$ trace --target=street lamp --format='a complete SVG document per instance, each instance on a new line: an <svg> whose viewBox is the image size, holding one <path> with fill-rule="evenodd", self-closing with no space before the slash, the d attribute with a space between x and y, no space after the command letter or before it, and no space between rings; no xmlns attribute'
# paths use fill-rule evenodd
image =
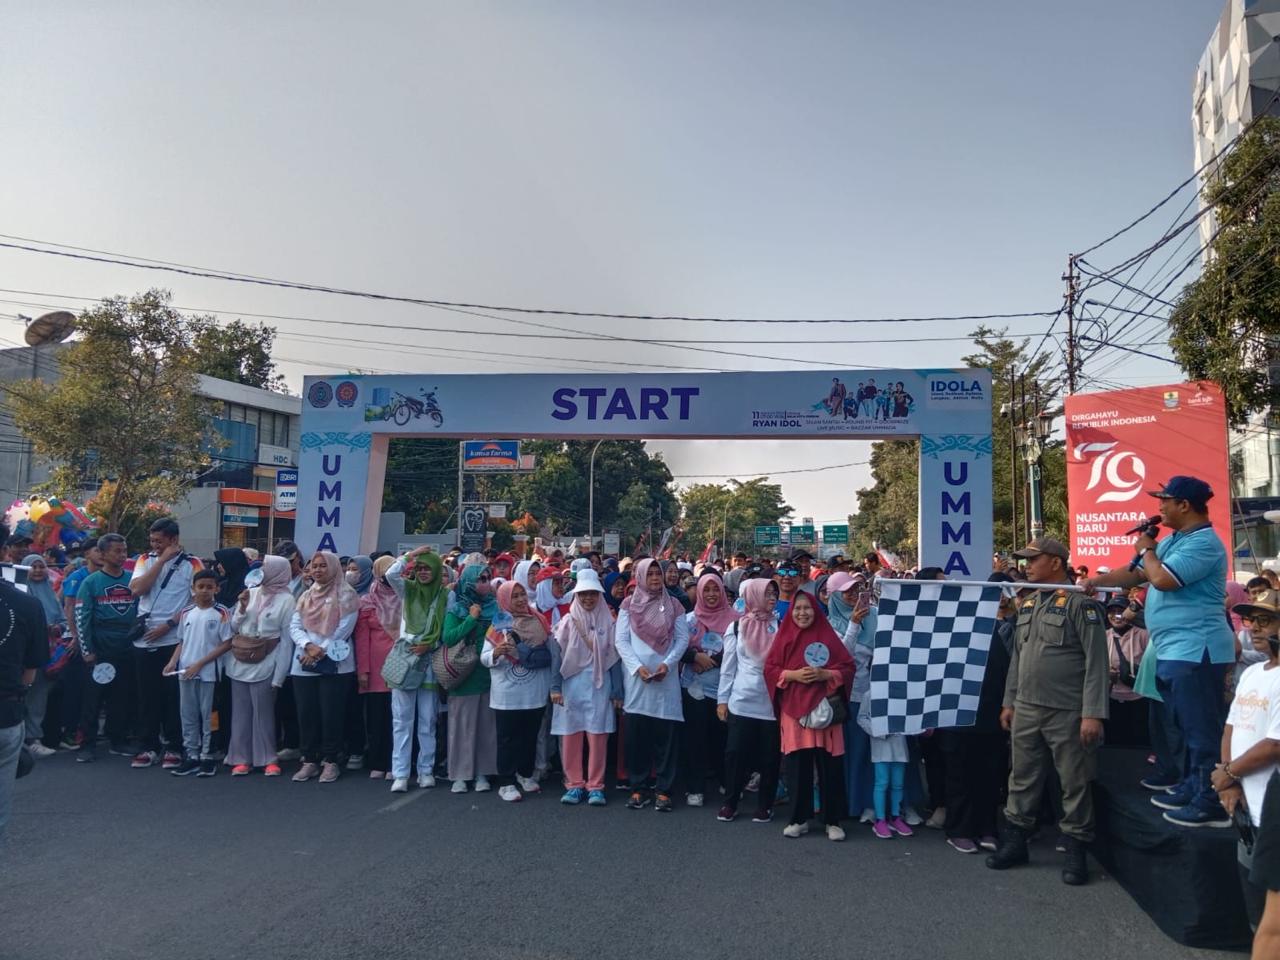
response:
<svg viewBox="0 0 1280 960"><path fill-rule="evenodd" d="M1040 465L1045 443L1052 434L1053 415L1039 410L1030 421L1015 426L1016 435L1028 468L1027 479L1029 490L1029 532L1032 541L1044 536L1044 528Z"/></svg>
<svg viewBox="0 0 1280 960"><path fill-rule="evenodd" d="M595 550L594 537L594 465L596 454L604 438L596 441L591 453L589 468L589 497L588 538L591 550Z"/></svg>

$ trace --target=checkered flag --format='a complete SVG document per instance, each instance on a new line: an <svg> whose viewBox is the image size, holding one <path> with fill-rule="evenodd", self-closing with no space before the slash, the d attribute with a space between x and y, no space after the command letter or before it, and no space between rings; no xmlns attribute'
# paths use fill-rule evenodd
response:
<svg viewBox="0 0 1280 960"><path fill-rule="evenodd" d="M31 567L5 563L0 564L0 575L5 580L15 585L20 591L27 592L28 573Z"/></svg>
<svg viewBox="0 0 1280 960"><path fill-rule="evenodd" d="M991 639L997 619L1001 588L992 584L882 579L870 680L870 717L873 736L885 736L892 733L917 734L927 729L969 726L974 724Z"/></svg>

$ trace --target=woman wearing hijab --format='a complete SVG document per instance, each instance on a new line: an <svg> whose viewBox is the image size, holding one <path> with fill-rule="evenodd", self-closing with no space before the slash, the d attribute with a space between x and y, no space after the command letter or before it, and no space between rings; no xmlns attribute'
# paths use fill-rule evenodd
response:
<svg viewBox="0 0 1280 960"><path fill-rule="evenodd" d="M338 556L328 550L315 553L308 569L313 583L298 601L289 627L295 649L291 669L298 713L303 764L292 780L302 782L318 777L322 783L335 782L339 776L338 760L342 747L347 695L355 665L352 636L358 616L359 598L345 579Z"/></svg>
<svg viewBox="0 0 1280 960"><path fill-rule="evenodd" d="M817 767L819 794L828 840L843 841L845 835L838 823L846 810L842 759L844 747L843 724L831 722L828 698L835 694L847 703L854 674L854 662L809 593L797 592L765 661L765 677L779 719L782 753L787 757L789 788L794 808L783 836L796 839L807 832L814 805L813 776ZM818 726L824 705L829 713L826 725Z"/></svg>
<svg viewBox="0 0 1280 960"><path fill-rule="evenodd" d="M664 587L662 569L655 560L647 558L636 564L635 591L624 602L616 624L615 643L624 667L626 730L625 752L630 792L627 807L640 810L650 803L648 788L650 770L656 770L655 810L669 813L673 808L671 796L677 773L679 746L676 724L683 721L677 668L688 645L688 626L677 604Z"/></svg>
<svg viewBox="0 0 1280 960"><path fill-rule="evenodd" d="M523 793L541 792L534 775L537 757L537 743L550 695L552 655L547 643L549 636L547 621L532 607L524 587L514 582L506 582L497 589L497 602L502 615L490 625L480 659L481 665L490 671L490 706L495 713L497 769L500 799L510 802L522 801Z"/></svg>
<svg viewBox="0 0 1280 960"><path fill-rule="evenodd" d="M477 792L491 790L489 775L496 775L496 721L490 706L491 671L477 667L448 695L448 769L453 793L466 793L469 781L474 780ZM491 586L489 569L483 564L469 564L462 569L446 610L442 641L448 648L469 643L479 653L490 625L500 612Z"/></svg>
<svg viewBox="0 0 1280 960"><path fill-rule="evenodd" d="M556 567L545 567L536 576L536 590L534 595L537 611L543 615L552 629L557 625L562 616L567 615L573 599L565 600L564 573Z"/></svg>
<svg viewBox="0 0 1280 960"><path fill-rule="evenodd" d="M536 575L538 568L536 561L525 560L517 563L514 567L510 579L514 582L520 584L525 590L527 595L533 596L536 587L532 578Z"/></svg>
<svg viewBox="0 0 1280 960"><path fill-rule="evenodd" d="M386 555L369 564L367 581L363 574L364 566L358 562L369 558L363 557L353 558L346 575L348 582L361 598L355 633L356 674L358 695L367 738L365 761L370 770L369 779L381 780L391 777L391 744L392 730L390 689L382 675L384 664L399 633L399 597L383 577L394 561ZM383 612L394 611L394 618L388 617L390 628L384 626ZM359 568L357 582L352 582L352 566Z"/></svg>
<svg viewBox="0 0 1280 960"><path fill-rule="evenodd" d="M275 777L281 774L277 753L275 714L276 691L280 689L289 673L294 649L291 639L286 637L295 611L295 601L290 590L291 570L289 560L269 555L262 560L263 577L260 585L241 593L233 609L231 624L234 634L225 672L230 681L232 706L229 743L225 763L231 766L233 776L247 775L256 767L263 768L265 776Z"/></svg>
<svg viewBox="0 0 1280 960"><path fill-rule="evenodd" d="M622 668L614 640L614 621L603 599L602 585L593 570L584 570L577 577L570 614L561 620L551 645L553 660L551 695L553 705L552 734L560 736L566 791L560 802L576 806L585 799L590 806L607 805L604 787L609 735L616 730L616 710L621 706L623 694Z"/></svg>
<svg viewBox="0 0 1280 960"><path fill-rule="evenodd" d="M855 676L844 729L846 755L844 772L847 808L851 816L859 815L864 822L874 823L874 768L871 758L871 738L858 722L861 697L869 687L870 668L876 624L876 612L864 575L838 571L828 580L830 622L855 662Z"/></svg>
<svg viewBox="0 0 1280 960"><path fill-rule="evenodd" d="M220 568L221 576L216 601L229 610L234 609L245 588L245 577L249 570L249 562L243 550L237 547L229 547L215 551L214 557L216 565Z"/></svg>
<svg viewBox="0 0 1280 960"><path fill-rule="evenodd" d="M23 558L22 565L29 567L27 589L28 595L38 600L44 612L48 627L51 650L61 639L66 627L66 616L50 581L49 569L41 554L30 554ZM35 678L25 697L25 739L27 747L34 756L47 757L57 752L43 744L43 732L48 696L52 683L42 668L35 671ZM57 739L61 740L61 729Z"/></svg>
<svg viewBox="0 0 1280 960"><path fill-rule="evenodd" d="M759 771L758 805L752 822L765 823L772 821L772 806L777 793L780 763L780 733L771 693L765 682L764 667L779 630L775 610L778 594L777 585L768 579L757 578L740 582L740 593L745 612L725 631L723 662L719 672L716 709L719 719L728 724L725 754L725 800L717 815L718 821L729 822L735 819L744 788L752 771Z"/></svg>
<svg viewBox="0 0 1280 960"><path fill-rule="evenodd" d="M346 566L345 578L359 596L364 597L372 587L374 580L374 563L368 555L358 555L350 558Z"/></svg>
<svg viewBox="0 0 1280 960"><path fill-rule="evenodd" d="M681 659L680 676L684 722L682 766L685 772L687 802L689 806L703 806L705 780L713 765L719 780L723 769L721 763L724 751L723 726L715 719L725 632L739 618L729 601L723 582L716 573L704 573L694 587L695 607L686 617L690 643Z"/></svg>
<svg viewBox="0 0 1280 960"><path fill-rule="evenodd" d="M438 685L430 663L430 653L441 643L448 595L442 559L427 546L420 546L398 559L385 571L385 582L392 590L393 598L378 589L371 591L383 629L396 636L404 654L413 658L400 683L391 687L393 753L391 762L392 792L407 792L411 764L415 714L418 745L418 786L424 789L435 787L434 775L438 705Z"/></svg>
<svg viewBox="0 0 1280 960"><path fill-rule="evenodd" d="M603 598L612 617L616 619L625 595L626 580L625 575L617 572L610 572L603 578Z"/></svg>
<svg viewBox="0 0 1280 960"><path fill-rule="evenodd" d="M680 584L681 572L675 561L660 561L664 587L666 591L683 609L684 613L692 612L694 604Z"/></svg>

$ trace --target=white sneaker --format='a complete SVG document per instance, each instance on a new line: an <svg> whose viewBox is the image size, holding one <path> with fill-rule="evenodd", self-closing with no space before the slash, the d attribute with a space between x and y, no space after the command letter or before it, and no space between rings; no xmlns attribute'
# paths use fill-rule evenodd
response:
<svg viewBox="0 0 1280 960"><path fill-rule="evenodd" d="M784 827L783 833L784 837L791 838L798 838L807 833L809 829L807 822L799 824L790 824Z"/></svg>
<svg viewBox="0 0 1280 960"><path fill-rule="evenodd" d="M498 794L501 799L508 802L517 802L522 800L523 796L517 788L513 785L506 785L499 789Z"/></svg>
<svg viewBox="0 0 1280 960"><path fill-rule="evenodd" d="M837 825L828 825L826 828L826 835L829 840L834 841L843 841L846 837L845 831Z"/></svg>
<svg viewBox="0 0 1280 960"><path fill-rule="evenodd" d="M525 793L537 793L541 790L540 785L537 779L517 776L516 779L518 785Z"/></svg>
<svg viewBox="0 0 1280 960"><path fill-rule="evenodd" d="M354 754L349 757L345 768L350 771L356 771L364 769L364 760L363 755Z"/></svg>
<svg viewBox="0 0 1280 960"><path fill-rule="evenodd" d="M686 795L686 802L689 807L702 807L704 804L704 796L700 793L690 793Z"/></svg>
<svg viewBox="0 0 1280 960"><path fill-rule="evenodd" d="M433 775L429 774L421 774L418 779L418 786L422 789L428 789L436 787L436 781Z"/></svg>
<svg viewBox="0 0 1280 960"><path fill-rule="evenodd" d="M860 815L860 822L864 824L873 824L876 822L877 818L873 809L871 808L865 808Z"/></svg>
<svg viewBox="0 0 1280 960"><path fill-rule="evenodd" d="M476 792L486 792L492 789L490 782L486 776L481 775L476 778L475 785Z"/></svg>
<svg viewBox="0 0 1280 960"><path fill-rule="evenodd" d="M934 810L931 816L925 824L926 827L932 829L944 829L946 817L946 809L941 807Z"/></svg>
<svg viewBox="0 0 1280 960"><path fill-rule="evenodd" d="M400 777L394 780L390 790L393 793L403 793L407 792L409 783L408 778Z"/></svg>
<svg viewBox="0 0 1280 960"><path fill-rule="evenodd" d="M466 793L468 790L467 781L459 779L452 782L451 793L458 794Z"/></svg>
<svg viewBox="0 0 1280 960"><path fill-rule="evenodd" d="M277 761L289 761L301 759L301 751L296 748L285 748L277 751Z"/></svg>
<svg viewBox="0 0 1280 960"><path fill-rule="evenodd" d="M28 749L31 755L37 758L46 758L55 755L57 751L48 747L39 741L30 745Z"/></svg>
<svg viewBox="0 0 1280 960"><path fill-rule="evenodd" d="M916 811L914 807L903 806L902 817L909 825L914 826L921 825L924 821L920 814Z"/></svg>

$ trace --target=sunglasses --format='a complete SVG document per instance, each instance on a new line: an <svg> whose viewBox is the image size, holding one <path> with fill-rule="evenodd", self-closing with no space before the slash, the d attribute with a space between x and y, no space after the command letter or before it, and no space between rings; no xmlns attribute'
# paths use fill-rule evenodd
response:
<svg viewBox="0 0 1280 960"><path fill-rule="evenodd" d="M778 575L784 577L797 577L800 573L799 569L790 567L780 568L777 571Z"/></svg>

